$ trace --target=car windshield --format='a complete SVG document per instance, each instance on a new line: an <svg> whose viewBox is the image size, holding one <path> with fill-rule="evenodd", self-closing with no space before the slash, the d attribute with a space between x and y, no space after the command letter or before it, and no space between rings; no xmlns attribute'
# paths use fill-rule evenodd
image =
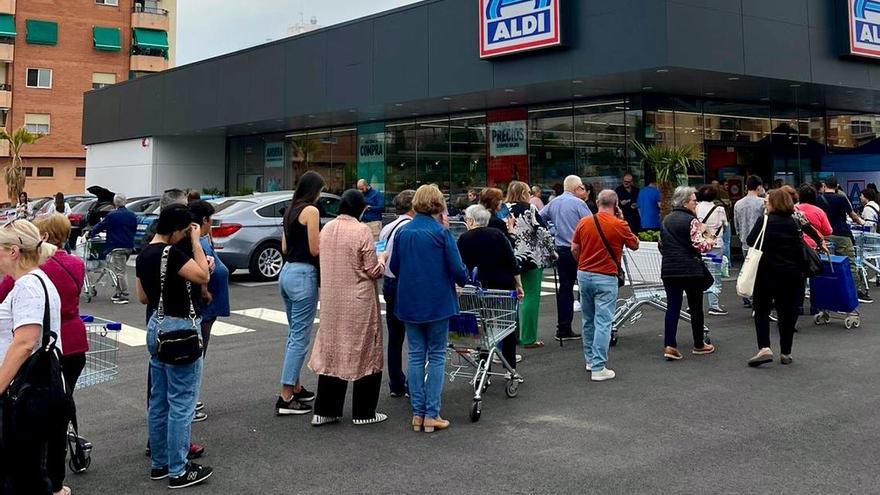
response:
<svg viewBox="0 0 880 495"><path fill-rule="evenodd" d="M71 209L71 213L86 213L95 200L93 199L91 200L87 200L79 203Z"/></svg>

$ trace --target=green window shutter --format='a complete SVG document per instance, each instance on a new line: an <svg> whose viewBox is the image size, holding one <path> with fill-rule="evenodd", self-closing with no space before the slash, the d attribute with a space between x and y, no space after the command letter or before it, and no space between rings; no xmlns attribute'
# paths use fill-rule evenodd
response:
<svg viewBox="0 0 880 495"><path fill-rule="evenodd" d="M57 45L58 31L58 26L56 22L33 20L26 20L26 40L28 44L48 45L53 46Z"/></svg>
<svg viewBox="0 0 880 495"><path fill-rule="evenodd" d="M150 49L160 49L165 50L169 49L168 42L167 32L158 30L139 28L133 28L133 45L139 48Z"/></svg>
<svg viewBox="0 0 880 495"><path fill-rule="evenodd" d="M9 14L0 14L0 37L12 38L16 37L16 32L15 23L13 15Z"/></svg>
<svg viewBox="0 0 880 495"><path fill-rule="evenodd" d="M121 50L121 34L119 28L103 27L93 27L93 39L95 49L102 51L108 51L115 52Z"/></svg>

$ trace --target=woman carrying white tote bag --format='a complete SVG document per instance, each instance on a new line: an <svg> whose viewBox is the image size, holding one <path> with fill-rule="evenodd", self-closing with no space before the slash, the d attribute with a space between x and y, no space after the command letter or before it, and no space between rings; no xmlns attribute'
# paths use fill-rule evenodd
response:
<svg viewBox="0 0 880 495"><path fill-rule="evenodd" d="M746 257L742 268L737 279L736 289L739 296L747 298L751 298L753 295L756 278L758 270L763 253L763 246L768 219L766 213L763 218L763 225L755 246L750 248Z"/></svg>

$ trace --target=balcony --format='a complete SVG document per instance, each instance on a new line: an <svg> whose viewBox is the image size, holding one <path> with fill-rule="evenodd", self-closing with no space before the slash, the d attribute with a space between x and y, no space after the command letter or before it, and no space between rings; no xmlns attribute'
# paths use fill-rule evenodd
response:
<svg viewBox="0 0 880 495"><path fill-rule="evenodd" d="M11 85L7 84L0 84L0 109L7 109L11 108L12 104L12 89Z"/></svg>
<svg viewBox="0 0 880 495"><path fill-rule="evenodd" d="M164 31L168 31L170 27L170 22L167 10L162 9L145 7L140 4L136 4L132 11L132 28L144 28Z"/></svg>
<svg viewBox="0 0 880 495"><path fill-rule="evenodd" d="M168 67L168 60L162 56L142 55L132 55L130 59L130 71L139 72L158 72L166 70Z"/></svg>
<svg viewBox="0 0 880 495"><path fill-rule="evenodd" d="M10 43L4 42L0 39L0 63L10 63L14 61L14 44Z"/></svg>
<svg viewBox="0 0 880 495"><path fill-rule="evenodd" d="M15 14L16 8L16 0L0 0L0 14Z"/></svg>

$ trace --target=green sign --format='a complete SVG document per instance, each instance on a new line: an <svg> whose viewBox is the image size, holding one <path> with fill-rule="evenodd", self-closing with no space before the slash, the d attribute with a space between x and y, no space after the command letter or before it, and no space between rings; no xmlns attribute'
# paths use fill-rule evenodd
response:
<svg viewBox="0 0 880 495"><path fill-rule="evenodd" d="M375 188L381 192L384 192L385 174L385 137L384 124L366 124L358 127L358 164L357 169L358 175L358 179L365 179Z"/></svg>

